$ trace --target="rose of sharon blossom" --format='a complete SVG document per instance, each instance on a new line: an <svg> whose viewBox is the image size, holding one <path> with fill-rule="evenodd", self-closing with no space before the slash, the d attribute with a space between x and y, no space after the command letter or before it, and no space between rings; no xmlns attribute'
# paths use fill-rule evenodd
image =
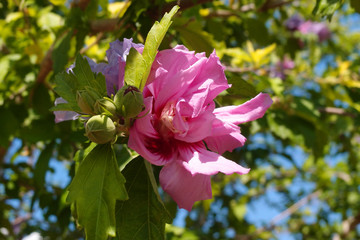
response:
<svg viewBox="0 0 360 240"><path fill-rule="evenodd" d="M305 34L314 34L318 36L319 42L322 42L330 38L331 34L329 30L327 25L325 23L319 22L306 21L300 25L298 30L302 33Z"/></svg>
<svg viewBox="0 0 360 240"><path fill-rule="evenodd" d="M129 53L130 48L134 47L136 49L140 52L142 52L144 46L141 44L136 44L132 42L132 39L125 39L125 37L123 42L117 40L111 43L110 42L110 47L106 52L108 60L108 63L95 63L94 61L87 57L86 58L91 68L92 72L97 73L101 72L105 77L108 96L115 95L116 91L121 88L124 84L124 77L126 58ZM68 120L72 120L76 119L80 115L74 112L60 111L54 111L55 117L55 122L59 122ZM62 103L66 103L66 100L60 98L56 98L55 105ZM73 63L67 70L68 74L76 66Z"/></svg>
<svg viewBox="0 0 360 240"><path fill-rule="evenodd" d="M173 49L165 50L158 53L153 65L146 85L143 92L146 108L143 113L143 117L138 118L130 130L128 145L151 163L155 165L163 165L160 175L160 183L162 187L177 203L179 207L184 208L190 211L194 202L212 198L211 183L211 176L220 172L227 174L247 174L250 169L245 168L221 156L226 151L230 151L243 145L246 140L241 134L238 125L262 117L267 109L273 102L267 94L261 94L241 105L216 108L213 99L221 92L229 87L222 67L214 51L208 59L204 53L195 54L189 51L183 46L178 46Z"/></svg>

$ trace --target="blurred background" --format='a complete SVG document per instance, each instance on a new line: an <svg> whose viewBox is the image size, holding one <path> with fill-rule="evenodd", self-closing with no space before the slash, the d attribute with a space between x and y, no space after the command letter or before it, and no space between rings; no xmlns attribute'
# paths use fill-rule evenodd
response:
<svg viewBox="0 0 360 240"><path fill-rule="evenodd" d="M218 106L241 104L261 92L269 92L274 102L263 118L241 126L242 133L248 139L244 147L225 153L224 156L252 169L249 174L227 176L219 174L212 178L213 199L196 203L191 213L178 208L168 195L162 194L166 205L175 218L172 225L166 227L167 239L290 239L360 239L360 136L359 132L360 118L360 0L234 0L222 1L200 0L179 0L180 8L160 48L165 49L181 44L192 50L209 54L215 49L220 58L232 88L221 94L215 101ZM169 0L144 0L128 1L94 0L0 0L0 239L83 239L83 231L77 230L71 215L70 206L65 203L66 188L74 175L74 154L88 144L81 121L71 121L55 124L53 112L48 111L57 96L53 91L55 75L71 65L78 51L98 62L106 61L106 51L115 39L132 38L137 43L143 43L152 24L178 2ZM125 158L130 156L123 145L118 145L118 155Z"/></svg>

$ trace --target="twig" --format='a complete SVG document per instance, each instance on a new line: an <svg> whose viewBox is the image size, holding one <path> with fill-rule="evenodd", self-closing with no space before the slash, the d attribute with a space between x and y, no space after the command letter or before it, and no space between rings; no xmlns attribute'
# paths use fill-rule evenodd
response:
<svg viewBox="0 0 360 240"><path fill-rule="evenodd" d="M293 3L297 0L280 1L277 1L269 0L267 1L256 11L260 12L264 12L270 9L276 8L287 4Z"/></svg>
<svg viewBox="0 0 360 240"><path fill-rule="evenodd" d="M278 222L294 213L303 206L309 201L313 198L317 197L320 193L320 190L318 190L312 193L313 194L308 195L297 202L284 211L279 214L273 218L270 222L270 226L275 226Z"/></svg>
<svg viewBox="0 0 360 240"><path fill-rule="evenodd" d="M326 107L324 108L320 108L319 111L324 113L340 115L344 116L348 116L353 118L357 117L355 115L349 112L346 112L344 109L340 108L330 107Z"/></svg>
<svg viewBox="0 0 360 240"><path fill-rule="evenodd" d="M92 47L96 45L97 43L98 45L98 43L104 35L104 32L100 32L97 36L94 42L81 49L79 52L81 53L79 54L83 54L87 51Z"/></svg>
<svg viewBox="0 0 360 240"><path fill-rule="evenodd" d="M351 231L354 231L357 225L360 224L360 212L355 216L356 217L352 216L342 222L342 234L335 234L332 239L333 240L339 240L344 239L348 236Z"/></svg>
<svg viewBox="0 0 360 240"><path fill-rule="evenodd" d="M255 234L255 235L259 235L261 233L265 231L269 231L275 228L276 224L283 219L290 216L291 215L297 211L309 201L313 198L317 197L320 194L321 190L318 190L306 196L276 216L270 221L270 224L266 227L261 228L256 231Z"/></svg>

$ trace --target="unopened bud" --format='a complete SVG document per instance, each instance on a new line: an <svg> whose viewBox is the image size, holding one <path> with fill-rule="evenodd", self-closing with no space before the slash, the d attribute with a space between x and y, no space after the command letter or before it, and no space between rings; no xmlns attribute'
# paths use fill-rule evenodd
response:
<svg viewBox="0 0 360 240"><path fill-rule="evenodd" d="M94 109L95 113L98 114L105 114L109 113L113 116L116 116L116 107L113 101L109 99L105 98L101 98L103 99L99 99L95 102Z"/></svg>
<svg viewBox="0 0 360 240"><path fill-rule="evenodd" d="M99 144L103 144L114 141L116 138L116 128L113 121L108 117L104 115L97 115L93 116L87 121L85 129L86 130L86 134L85 134L91 141Z"/></svg>
<svg viewBox="0 0 360 240"><path fill-rule="evenodd" d="M135 117L144 110L145 106L144 105L143 96L140 90L137 88L133 86L124 86L117 92L114 98L114 102L116 106L117 110L117 111L122 117L127 118L133 118Z"/></svg>

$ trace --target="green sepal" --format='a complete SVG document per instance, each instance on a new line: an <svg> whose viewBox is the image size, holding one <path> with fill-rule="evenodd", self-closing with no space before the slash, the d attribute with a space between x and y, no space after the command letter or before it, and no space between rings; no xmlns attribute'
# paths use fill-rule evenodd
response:
<svg viewBox="0 0 360 240"><path fill-rule="evenodd" d="M119 170L111 144L106 144L102 145L97 145L85 158L81 163L78 168L74 178L68 189L69 193L66 201L69 203L74 203L73 210L79 226L85 228L86 240L106 240L110 236L115 236L115 206L116 200L127 200L128 196L125 187L125 179Z"/></svg>

